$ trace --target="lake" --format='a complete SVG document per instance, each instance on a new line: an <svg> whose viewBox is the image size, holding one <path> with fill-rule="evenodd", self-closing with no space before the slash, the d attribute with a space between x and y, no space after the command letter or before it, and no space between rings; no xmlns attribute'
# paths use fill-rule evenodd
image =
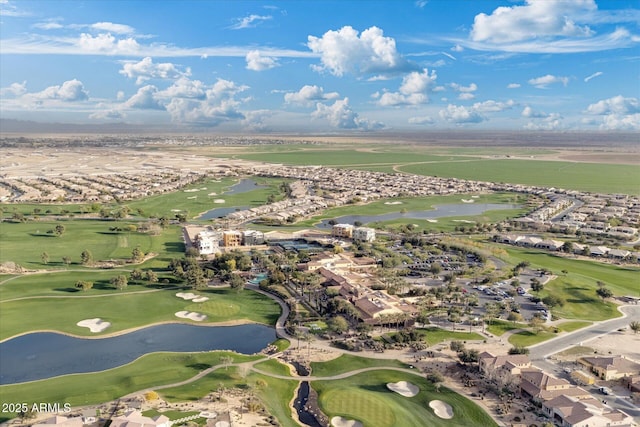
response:
<svg viewBox="0 0 640 427"><path fill-rule="evenodd" d="M331 219L322 220L316 227L321 228L331 228L329 221L333 221L343 224L353 224L357 221L363 224L374 222L393 220L401 218L416 219L434 219L448 217L479 215L487 211L498 210L517 209L522 206L513 204L478 203L464 203L460 204L435 205L432 210L409 211L404 213L396 212L378 215L349 215ZM397 207L401 210L401 204Z"/></svg>
<svg viewBox="0 0 640 427"><path fill-rule="evenodd" d="M55 333L32 333L11 339L0 344L0 353L2 357L0 364L0 385L44 379L67 374L93 372L118 367L133 361L145 354L164 351L171 352L192 352L218 350L229 350L247 354L257 353L276 339L275 329L264 325L253 324L234 326L202 326L179 324L166 324L153 326L122 335L105 338L77 338Z"/></svg>
<svg viewBox="0 0 640 427"><path fill-rule="evenodd" d="M267 187L263 185L258 185L253 179L241 179L239 182L229 187L229 189L223 192L220 196L225 195L230 195L239 194ZM228 207L215 208L205 212L196 218L201 220L222 218L231 213L241 210L245 210L251 208L248 206L232 206Z"/></svg>

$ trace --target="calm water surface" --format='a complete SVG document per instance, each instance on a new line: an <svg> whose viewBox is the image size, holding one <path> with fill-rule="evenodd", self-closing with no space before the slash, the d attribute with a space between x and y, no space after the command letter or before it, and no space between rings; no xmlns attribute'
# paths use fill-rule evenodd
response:
<svg viewBox="0 0 640 427"><path fill-rule="evenodd" d="M162 351L175 352L191 352L217 350L232 350L240 353L251 354L258 352L276 339L275 328L254 324L227 327L217 326L202 326L178 324L167 324L150 327L119 336L96 339L82 339L55 333L34 333L14 338L0 344L0 384L10 384L49 378L66 374L101 371L126 364L145 354Z"/></svg>

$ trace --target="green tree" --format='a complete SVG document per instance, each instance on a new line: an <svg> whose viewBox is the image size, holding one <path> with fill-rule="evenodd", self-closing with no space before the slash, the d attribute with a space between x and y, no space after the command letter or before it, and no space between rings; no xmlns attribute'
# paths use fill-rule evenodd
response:
<svg viewBox="0 0 640 427"><path fill-rule="evenodd" d="M93 263L93 257L91 252L87 249L85 249L81 254L81 261L83 265L89 265Z"/></svg>
<svg viewBox="0 0 640 427"><path fill-rule="evenodd" d="M560 297L552 295L550 295L542 299L542 302L549 307L556 307L554 306L562 307L565 303L565 301Z"/></svg>
<svg viewBox="0 0 640 427"><path fill-rule="evenodd" d="M145 272L146 276L146 280L151 283L157 283L158 281L158 277L156 273L152 270L148 270Z"/></svg>
<svg viewBox="0 0 640 427"><path fill-rule="evenodd" d="M121 290L125 289L128 285L128 281L127 276L123 275L118 275L118 276L111 278L110 282L116 289Z"/></svg>
<svg viewBox="0 0 640 427"><path fill-rule="evenodd" d="M629 325L630 329L634 331L634 334L637 334L640 330L640 321L632 321Z"/></svg>
<svg viewBox="0 0 640 427"><path fill-rule="evenodd" d="M349 327L347 320L342 316L338 315L329 319L328 324L328 328L333 332L337 334L341 334L347 331Z"/></svg>
<svg viewBox="0 0 640 427"><path fill-rule="evenodd" d="M206 288L208 281L204 274L203 270L197 262L191 262L188 266L185 272L185 277L188 285L192 288L196 290L200 290Z"/></svg>
<svg viewBox="0 0 640 427"><path fill-rule="evenodd" d="M80 280L75 283L75 287L84 291L86 291L92 288L93 286L93 282L89 281L84 281Z"/></svg>
<svg viewBox="0 0 640 427"><path fill-rule="evenodd" d="M239 274L234 272L230 274L229 281L230 287L239 293L240 292L244 289L245 283L245 282Z"/></svg>
<svg viewBox="0 0 640 427"><path fill-rule="evenodd" d="M132 251L132 260L134 263L138 263L144 260L145 255L143 251L141 250L139 246L136 246Z"/></svg>
<svg viewBox="0 0 640 427"><path fill-rule="evenodd" d="M464 343L463 343L460 341L454 340L450 342L450 350L454 351L455 352L460 352L464 350L465 348Z"/></svg>
<svg viewBox="0 0 640 427"><path fill-rule="evenodd" d="M603 300L613 297L613 292L609 289L606 287L604 283L599 281L598 284L597 282L598 287L596 290L596 294Z"/></svg>
<svg viewBox="0 0 640 427"><path fill-rule="evenodd" d="M54 234L58 236L62 236L66 230L64 225L60 224L57 224L54 228Z"/></svg>
<svg viewBox="0 0 640 427"><path fill-rule="evenodd" d="M71 258L67 256L63 256L62 258L62 262L68 267L71 263L72 262Z"/></svg>
<svg viewBox="0 0 640 427"><path fill-rule="evenodd" d="M544 286L540 281L540 280L536 278L532 278L530 284L532 292L533 291L538 293L543 290Z"/></svg>
<svg viewBox="0 0 640 427"><path fill-rule="evenodd" d="M46 252L42 252L41 257L42 263L46 264L45 265L49 263L50 259L50 258L49 254L45 251Z"/></svg>

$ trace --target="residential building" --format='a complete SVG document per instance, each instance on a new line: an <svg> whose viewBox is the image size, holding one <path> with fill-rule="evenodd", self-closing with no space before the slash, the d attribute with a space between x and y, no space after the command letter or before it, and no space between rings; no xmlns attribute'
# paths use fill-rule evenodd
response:
<svg viewBox="0 0 640 427"><path fill-rule="evenodd" d="M332 228L332 234L334 237L343 238L352 238L353 234L354 226L350 224L335 224Z"/></svg>
<svg viewBox="0 0 640 427"><path fill-rule="evenodd" d="M243 236L243 244L247 246L261 245L265 243L264 233L260 231L254 230L246 230L242 232Z"/></svg>
<svg viewBox="0 0 640 427"><path fill-rule="evenodd" d="M159 415L152 418L143 416L139 410L129 410L123 415L112 418L110 427L171 427L171 422L169 418L163 415Z"/></svg>
<svg viewBox="0 0 640 427"><path fill-rule="evenodd" d="M608 407L598 400L592 397L588 399L578 399L574 397L561 395L542 403L543 412L557 424L563 427L599 427L630 426L634 425L632 417L622 411Z"/></svg>
<svg viewBox="0 0 640 427"><path fill-rule="evenodd" d="M198 250L200 254L205 255L215 254L220 252L219 245L221 238L221 233L209 230L205 230L197 234L194 240L193 244Z"/></svg>
<svg viewBox="0 0 640 427"><path fill-rule="evenodd" d="M640 364L634 362L627 359L622 356L612 356L604 357L595 356L591 357L580 357L577 361L599 377L604 380L613 380L622 378L626 376L633 376L640 373Z"/></svg>
<svg viewBox="0 0 640 427"><path fill-rule="evenodd" d="M515 375L519 375L522 369L531 367L531 362L528 355L509 355L495 356L489 352L484 352L479 355L479 368L487 376L496 374L499 375L506 374Z"/></svg>
<svg viewBox="0 0 640 427"><path fill-rule="evenodd" d="M571 384L566 380L557 378L549 375L538 368L529 368L521 369L520 376L520 389L523 396L528 397L535 401L543 401L551 399L561 395L573 396L579 399L592 397L587 391Z"/></svg>
<svg viewBox="0 0 640 427"><path fill-rule="evenodd" d="M82 417L71 417L61 416L57 415L59 416L54 416L45 420L40 423L34 424L33 427L54 427L52 426L61 427L82 427L84 423Z"/></svg>
<svg viewBox="0 0 640 427"><path fill-rule="evenodd" d="M369 242L373 242L376 236L374 228L362 227L357 227L353 229L353 241Z"/></svg>
<svg viewBox="0 0 640 427"><path fill-rule="evenodd" d="M241 232L236 230L228 230L223 232L222 236L223 238L223 246L228 247L236 247L241 246L242 242L242 238L243 236Z"/></svg>

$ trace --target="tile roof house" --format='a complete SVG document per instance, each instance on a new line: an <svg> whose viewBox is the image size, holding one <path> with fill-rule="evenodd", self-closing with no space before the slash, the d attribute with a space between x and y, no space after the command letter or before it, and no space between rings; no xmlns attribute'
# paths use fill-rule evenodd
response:
<svg viewBox="0 0 640 427"><path fill-rule="evenodd" d="M161 415L152 418L143 416L139 410L129 410L123 415L112 418L110 427L171 427L171 422L168 417Z"/></svg>
<svg viewBox="0 0 640 427"><path fill-rule="evenodd" d="M601 357L595 356L593 357L581 357L576 361L581 364L604 380L613 380L629 376L637 375L640 371L640 364L634 362L627 359L622 356L617 356Z"/></svg>
<svg viewBox="0 0 640 427"><path fill-rule="evenodd" d="M589 392L568 382L568 381L551 376L537 368L532 367L522 369L520 375L520 389L523 396L527 396L533 400L538 401L542 401L549 400L561 395L572 396L581 399L593 397Z"/></svg>
<svg viewBox="0 0 640 427"><path fill-rule="evenodd" d="M527 368L531 366L531 362L528 356L519 354L517 355L509 355L495 356L488 352L484 352L479 355L479 366L481 371L486 375L501 371L513 375L519 375L523 368Z"/></svg>
<svg viewBox="0 0 640 427"><path fill-rule="evenodd" d="M569 396L561 395L543 403L542 409L546 415L554 420L556 424L565 427L599 427L630 426L634 425L632 417L625 413L619 410L610 408L594 398L580 400Z"/></svg>

